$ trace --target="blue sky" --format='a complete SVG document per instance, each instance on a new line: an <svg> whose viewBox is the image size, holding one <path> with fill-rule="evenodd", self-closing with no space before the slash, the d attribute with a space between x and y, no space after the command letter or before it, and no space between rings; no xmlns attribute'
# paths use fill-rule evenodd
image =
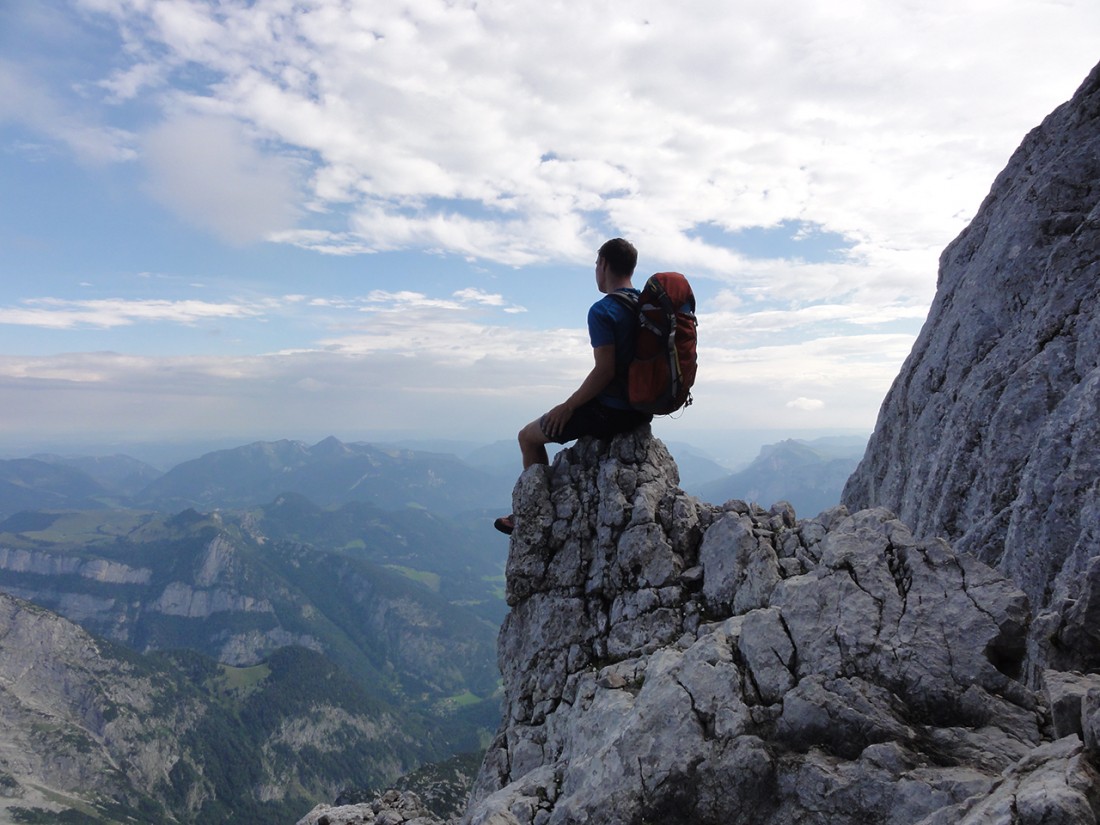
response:
<svg viewBox="0 0 1100 825"><path fill-rule="evenodd" d="M1073 93L1097 60L1100 8L1093 0L912 0L908 2L549 2L529 0L238 0L6 0L0 11L0 455L47 443L340 437L349 440L411 436L484 440L503 438L572 392L592 361L582 322L595 293L593 252L606 237L628 236L641 250L640 274L672 268L689 274L699 298L701 368L695 403L680 419L656 425L664 438L701 443L747 428L802 435L841 430L870 432L883 397L919 330L934 292L938 253L963 229L1025 133Z"/></svg>

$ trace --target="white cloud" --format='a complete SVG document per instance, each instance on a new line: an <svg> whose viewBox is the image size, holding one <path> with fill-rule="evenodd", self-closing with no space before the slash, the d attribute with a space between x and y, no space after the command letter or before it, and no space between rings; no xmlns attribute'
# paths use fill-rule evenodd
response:
<svg viewBox="0 0 1100 825"><path fill-rule="evenodd" d="M52 141L66 146L73 155L83 162L95 165L128 161L137 157L135 137L129 131L102 123L97 115L65 103L44 83L30 73L9 61L0 59L0 124L9 121L17 122Z"/></svg>
<svg viewBox="0 0 1100 825"><path fill-rule="evenodd" d="M786 408L809 412L819 410L825 407L825 402L819 399L814 399L803 397L799 397L787 402Z"/></svg>
<svg viewBox="0 0 1100 825"><path fill-rule="evenodd" d="M405 312L416 309L430 309L459 310L464 307L460 302L444 299L431 298L423 293L411 291L399 291L373 290L366 297L366 301L362 307L363 311L378 312Z"/></svg>
<svg viewBox="0 0 1100 825"><path fill-rule="evenodd" d="M708 345L735 347L774 342L778 336L786 340L802 340L821 337L826 333L858 336L870 344L870 336L882 327L899 324L916 329L927 314L926 308L920 306L900 305L869 305L853 301L849 303L824 303L790 307L754 309L752 305L744 305L731 311L699 312L700 334Z"/></svg>
<svg viewBox="0 0 1100 825"><path fill-rule="evenodd" d="M261 307L235 303L217 303L192 300L126 300L122 299L70 300L53 298L25 299L20 306L0 307L0 324L31 326L53 329L70 329L80 327L108 328L135 324L164 322L188 325L204 320L257 317L263 313Z"/></svg>
<svg viewBox="0 0 1100 825"><path fill-rule="evenodd" d="M72 410L79 407L83 432L101 434L122 430L126 438L177 438L212 432L245 438L284 437L312 426L351 437L365 430L439 432L442 425L455 437L508 438L525 422L553 404L589 365L591 356L582 335L510 335L507 331L454 323L437 323L427 327L396 314L377 317L361 334L331 340L325 348L251 356L136 356L102 352L36 357L0 355L0 403L5 409L0 436L54 436L72 433ZM494 429L507 421L503 432Z"/></svg>
<svg viewBox="0 0 1100 825"><path fill-rule="evenodd" d="M573 389L592 361L583 328L550 329L545 320L585 287L554 281L564 266L591 267L592 252L609 233L636 240L645 269L674 268L690 274L700 295L701 375L689 419L703 426L784 426L813 418L825 426L866 426L907 353L933 293L938 253L966 222L1025 133L1070 94L1094 63L1100 6L1091 0L916 0L907 3L719 0L563 3L436 0L194 2L190 0L76 0L64 10L99 48L112 21L120 41L108 64L77 74L65 60L0 60L0 121L18 124L10 144L106 164L141 159L154 197L188 221L234 243L273 241L271 272L238 274L212 252L208 271L142 278L144 299L31 299L9 286L0 324L41 328L10 345L19 350L85 335L83 348L136 347L135 325L265 330L237 348L249 357L0 356L0 406L68 426L74 408L111 423L140 408L142 426L273 427L296 420L437 425L442 406L448 421L526 420ZM831 233L845 249L826 260L778 260L732 248L736 233L751 226ZM347 257L403 250L422 252L438 271L382 254L360 269ZM74 276L106 295L115 277L103 260ZM211 298L237 277L252 279L244 292L280 298ZM205 301L177 300L186 283L203 284ZM331 255L313 273L300 250ZM199 336L185 342L149 348L183 354ZM150 258L134 268L194 266ZM128 172L103 180L123 193ZM500 264L462 268L456 258ZM103 58L90 47L81 70Z"/></svg>
<svg viewBox="0 0 1100 825"><path fill-rule="evenodd" d="M390 314L401 316L394 324L407 324L410 331L422 324L450 324L449 316L470 312L483 307L503 313L524 312L523 308L510 304L500 295L472 287L454 293L451 298L435 298L420 292L405 290L399 291L373 290L364 296L352 298L315 297L303 294L285 294L273 297L254 296L249 300L208 301L191 299L123 299L119 298L75 300L52 297L27 298L14 305L0 307L0 325L30 326L58 330L86 328L108 329L145 323L168 323L186 326L209 320L234 320L265 319L276 315L309 317L311 312L369 313L374 317Z"/></svg>
<svg viewBox="0 0 1100 825"><path fill-rule="evenodd" d="M489 293L477 288L467 288L455 292L454 297L466 303L502 309L506 313L512 314L523 313L527 311L525 307L510 303L505 300L504 296L498 293Z"/></svg>
<svg viewBox="0 0 1100 825"><path fill-rule="evenodd" d="M268 240L277 243L286 243L300 248L331 255L349 255L370 254L379 250L348 233L314 230L290 229L269 232L267 236Z"/></svg>
<svg viewBox="0 0 1100 825"><path fill-rule="evenodd" d="M492 306L503 306L505 302L501 295L487 293L482 290L474 288L468 288L454 292L454 296L460 300L467 301Z"/></svg>
<svg viewBox="0 0 1100 825"><path fill-rule="evenodd" d="M281 438L308 423L349 434L369 423L375 429L438 431L445 411L447 431L458 437L503 438L571 393L592 365L592 354L584 328L538 329L505 326L463 302L433 299L418 292L378 292L339 306L310 299L254 304L263 310L343 311L341 323L309 346L252 356L140 356L100 352L54 356L0 356L0 403L12 411L9 428L19 421L32 394L44 411L35 420L48 432L53 415L71 425L71 406L79 400L83 424L90 431L108 431L115 421L128 420L134 431L152 437L206 430L261 438L260 425ZM700 349L700 378L688 416L693 426L707 428L805 426L808 412L820 427L871 427L873 412L912 343L912 335L827 337L801 342L722 347L713 342ZM114 310L128 318L159 313L180 319L232 309L167 307L124 306ZM143 411L135 422L133 409Z"/></svg>
<svg viewBox="0 0 1100 825"><path fill-rule="evenodd" d="M1022 134L1068 94L1067 69L1081 78L1091 65L1100 10L1090 2L960 0L949 8L936 1L892 6L864 0L824 4L803 0L772 4L702 0L683 7L648 1L564 6L533 1L505 4L429 0L346 5L317 0L289 5L276 0L229 6L166 0L156 3L85 1L85 5L111 12L122 24L135 64L112 77L115 90L136 90L157 55L162 68L208 71L210 80L173 104L231 113L257 135L269 136L314 158L311 210L347 204L351 221L285 231L282 240L336 253L425 247L522 266L539 259L584 259L602 224L643 239L647 256L688 265L701 274L724 273L735 260L706 244L687 243L685 232L704 222L732 230L798 219L859 239L864 261L926 278L940 248L959 231ZM262 188L267 174L237 176L238 183ZM281 222L257 220L245 238ZM1017 62L1020 52L1034 55L1025 67Z"/></svg>
<svg viewBox="0 0 1100 825"><path fill-rule="evenodd" d="M149 191L153 197L189 221L233 243L246 243L261 240L272 233L286 230L295 221L296 163L285 156L262 153L237 122L224 118L190 114L171 117L146 134L144 142L144 158L149 174Z"/></svg>
<svg viewBox="0 0 1100 825"><path fill-rule="evenodd" d="M112 101L118 103L133 99L147 88L161 85L166 79L166 67L153 63L137 63L100 81L99 85L109 92Z"/></svg>

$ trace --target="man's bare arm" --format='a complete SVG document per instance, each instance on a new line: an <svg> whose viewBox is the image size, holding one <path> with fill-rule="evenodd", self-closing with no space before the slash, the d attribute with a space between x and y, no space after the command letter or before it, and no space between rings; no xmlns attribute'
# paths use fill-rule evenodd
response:
<svg viewBox="0 0 1100 825"><path fill-rule="evenodd" d="M593 348L594 366L578 388L566 401L550 410L546 415L544 421L544 429L549 436L557 436L573 414L575 409L598 396L615 378L615 345L609 344Z"/></svg>

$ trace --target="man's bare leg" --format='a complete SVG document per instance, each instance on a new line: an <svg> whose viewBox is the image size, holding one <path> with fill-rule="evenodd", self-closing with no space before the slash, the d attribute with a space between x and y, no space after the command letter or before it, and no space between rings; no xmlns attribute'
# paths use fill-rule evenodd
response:
<svg viewBox="0 0 1100 825"><path fill-rule="evenodd" d="M534 464L548 464L549 460L546 445L549 441L542 429L540 420L534 420L527 425L519 432L518 439L522 457L523 470Z"/></svg>
<svg viewBox="0 0 1100 825"><path fill-rule="evenodd" d="M548 464L549 462L546 445L550 441L543 432L540 420L535 420L523 428L518 435L519 444L521 451L524 471L534 464ZM514 529L514 516L510 514L496 519L493 526L502 533L511 534Z"/></svg>

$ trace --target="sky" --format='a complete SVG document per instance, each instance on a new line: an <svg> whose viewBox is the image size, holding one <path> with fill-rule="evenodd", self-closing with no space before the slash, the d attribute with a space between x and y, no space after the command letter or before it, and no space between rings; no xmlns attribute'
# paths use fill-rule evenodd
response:
<svg viewBox="0 0 1100 825"><path fill-rule="evenodd" d="M572 393L593 362L583 320L596 292L594 252L607 237L627 237L640 249L638 276L671 269L688 275L699 302L699 375L692 407L653 426L662 439L708 446L720 461L751 431L797 435L872 432L880 404L921 328L934 294L939 253L967 224L1025 134L1072 94L1100 58L1100 5L1093 0L724 0L563 2L542 0L0 0L0 456L40 446L274 440L512 439L520 427Z"/></svg>

